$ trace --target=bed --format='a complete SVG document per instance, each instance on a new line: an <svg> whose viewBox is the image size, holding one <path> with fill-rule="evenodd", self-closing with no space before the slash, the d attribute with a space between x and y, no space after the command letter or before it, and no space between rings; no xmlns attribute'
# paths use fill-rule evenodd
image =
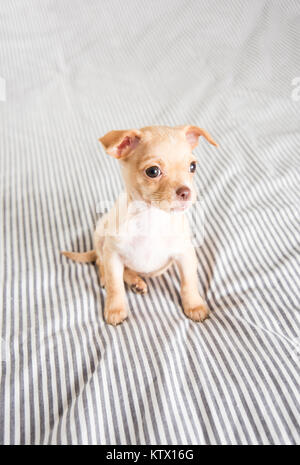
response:
<svg viewBox="0 0 300 465"><path fill-rule="evenodd" d="M12 0L1 5L0 109L1 215L1 340L0 443L11 444L299 444L299 315L300 53L300 9L298 1L201 1L112 0L64 1ZM92 248L92 231L102 212L103 201L114 202L123 185L116 161L105 155L97 139L110 130L157 125L195 124L208 130L220 146L214 150L204 140L195 151L198 160L197 187L204 206L204 241L197 247L199 288L210 306L211 317L201 325L186 319L180 307L178 269L172 268L161 277L147 280L149 293L144 297L127 290L130 312L128 320L118 327L107 326L103 318L104 291L100 287L95 266L70 262L60 255L61 250L85 251Z"/></svg>

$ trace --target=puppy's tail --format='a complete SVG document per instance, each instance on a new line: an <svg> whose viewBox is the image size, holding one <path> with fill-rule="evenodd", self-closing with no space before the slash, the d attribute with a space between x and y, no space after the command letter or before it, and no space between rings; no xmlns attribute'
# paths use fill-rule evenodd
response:
<svg viewBox="0 0 300 465"><path fill-rule="evenodd" d="M74 252L62 251L61 254L70 259L76 262L84 263L88 263L95 262L97 258L97 256L95 250L92 250L87 252L81 253Z"/></svg>

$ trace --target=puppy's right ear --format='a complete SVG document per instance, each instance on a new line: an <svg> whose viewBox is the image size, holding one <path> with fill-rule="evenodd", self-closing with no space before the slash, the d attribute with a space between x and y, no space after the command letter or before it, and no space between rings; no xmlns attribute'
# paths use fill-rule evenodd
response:
<svg viewBox="0 0 300 465"><path fill-rule="evenodd" d="M133 129L131 130L115 130L111 131L105 135L101 138L99 140L108 154L118 159L122 159L127 158L136 147L139 143L142 136L142 134L139 130Z"/></svg>

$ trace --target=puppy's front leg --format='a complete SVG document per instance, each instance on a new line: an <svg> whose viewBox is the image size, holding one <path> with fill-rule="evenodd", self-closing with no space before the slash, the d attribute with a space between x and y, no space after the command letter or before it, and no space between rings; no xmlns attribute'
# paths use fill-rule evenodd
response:
<svg viewBox="0 0 300 465"><path fill-rule="evenodd" d="M106 293L107 292L104 313L104 318L108 324L116 325L122 322L127 316L127 309L125 291L123 279L124 266L118 253L113 250L104 248L103 257L105 281Z"/></svg>
<svg viewBox="0 0 300 465"><path fill-rule="evenodd" d="M202 321L207 318L209 313L207 305L200 295L198 290L197 273L197 262L194 247L190 246L185 249L184 253L176 258L176 262L179 268L181 280L181 296L184 312L186 316L195 321Z"/></svg>

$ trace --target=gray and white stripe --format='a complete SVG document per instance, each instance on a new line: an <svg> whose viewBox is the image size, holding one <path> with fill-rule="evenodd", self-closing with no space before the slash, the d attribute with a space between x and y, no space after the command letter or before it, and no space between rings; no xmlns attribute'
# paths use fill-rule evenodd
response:
<svg viewBox="0 0 300 465"><path fill-rule="evenodd" d="M113 0L81 2L12 1L1 6L0 27L1 54L0 74L6 81L6 101L0 102L1 224L1 323L0 444L299 444L299 265L300 102L292 98L292 80L300 73L299 1L235 1L229 2L199 1ZM127 292L131 315L123 325L113 328L103 322L104 291L100 289L96 269L91 265L78 265L59 256L60 249L84 251L92 247L92 232L98 217L97 204L104 199L114 201L123 186L116 162L103 154L96 139L109 130L157 124L177 125L186 123L198 124L208 129L221 146L216 151L203 142L196 151L199 163L196 179L205 204L205 241L197 251L199 262L199 286L211 309L211 318L201 325L184 318L180 305L178 270L172 269L160 278L148 280L149 294L143 297Z"/></svg>

